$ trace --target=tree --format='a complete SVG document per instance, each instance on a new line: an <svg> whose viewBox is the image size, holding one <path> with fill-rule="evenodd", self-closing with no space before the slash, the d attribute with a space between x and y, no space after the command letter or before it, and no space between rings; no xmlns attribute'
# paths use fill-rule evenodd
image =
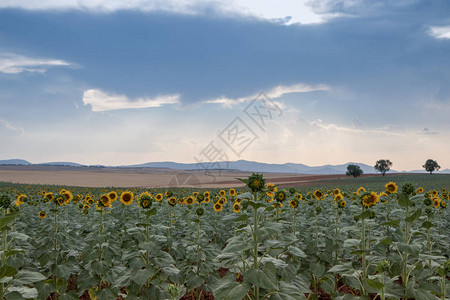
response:
<svg viewBox="0 0 450 300"><path fill-rule="evenodd" d="M353 176L355 178L363 174L363 171L360 167L360 166L352 164L350 164L347 166L347 170L346 175L349 176Z"/></svg>
<svg viewBox="0 0 450 300"><path fill-rule="evenodd" d="M431 175L433 171L436 171L440 169L440 167L436 161L432 159L428 159L423 166L428 173L429 171L430 175Z"/></svg>
<svg viewBox="0 0 450 300"><path fill-rule="evenodd" d="M391 167L393 163L388 159L387 160L383 159L377 161L374 167L377 171L381 172L382 175L385 176L385 173L390 170L390 166Z"/></svg>

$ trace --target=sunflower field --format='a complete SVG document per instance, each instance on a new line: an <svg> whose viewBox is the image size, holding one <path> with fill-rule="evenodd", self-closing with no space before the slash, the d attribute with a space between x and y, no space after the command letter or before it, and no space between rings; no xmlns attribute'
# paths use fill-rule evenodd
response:
<svg viewBox="0 0 450 300"><path fill-rule="evenodd" d="M262 174L254 174L244 179L245 189L195 189L185 188L157 189L116 189L28 185L0 183L1 237L0 299L199 299L238 300L274 299L283 300L316 299L450 299L450 218L446 204L450 198L446 186L422 187L406 182L401 185L391 182L373 188L361 187L355 189L343 186L328 189L318 188L282 188L266 181Z"/></svg>

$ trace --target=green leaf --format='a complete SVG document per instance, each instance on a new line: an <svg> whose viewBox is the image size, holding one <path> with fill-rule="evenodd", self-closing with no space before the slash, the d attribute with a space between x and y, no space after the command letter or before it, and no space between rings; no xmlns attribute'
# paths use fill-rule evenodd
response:
<svg viewBox="0 0 450 300"><path fill-rule="evenodd" d="M386 238L379 242L380 245L391 245L393 242L394 241L390 238Z"/></svg>
<svg viewBox="0 0 450 300"><path fill-rule="evenodd" d="M361 242L361 240L359 239L348 239L344 241L343 247L346 248L359 248L359 246Z"/></svg>
<svg viewBox="0 0 450 300"><path fill-rule="evenodd" d="M381 225L384 226L390 226L399 227L400 225L400 220L390 220L390 221L382 223Z"/></svg>
<svg viewBox="0 0 450 300"><path fill-rule="evenodd" d="M398 202L399 206L403 207L407 208L405 207L409 207L413 204L412 203L409 199L407 195L403 194L399 194L398 197Z"/></svg>
<svg viewBox="0 0 450 300"><path fill-rule="evenodd" d="M322 277L325 273L325 266L323 264L317 263L311 263L310 265L310 269L313 274L318 278Z"/></svg>
<svg viewBox="0 0 450 300"><path fill-rule="evenodd" d="M229 291L228 297L231 299L244 299L248 292L250 287L249 285L244 283L245 284L237 284L237 286L233 287L233 289Z"/></svg>
<svg viewBox="0 0 450 300"><path fill-rule="evenodd" d="M400 252L405 252L416 257L418 257L421 250L421 246L420 245L416 245L414 244L410 245L403 243L398 243L397 246Z"/></svg>
<svg viewBox="0 0 450 300"><path fill-rule="evenodd" d="M429 229L433 227L433 224L431 222L427 221L426 221L424 222L423 222L421 226L424 228Z"/></svg>
<svg viewBox="0 0 450 300"><path fill-rule="evenodd" d="M369 286L377 290L377 291L381 291L383 289L384 285L380 282L378 280L366 278L366 281Z"/></svg>
<svg viewBox="0 0 450 300"><path fill-rule="evenodd" d="M338 273L343 274L341 273L346 273L353 270L352 263L350 262L348 263L346 263L338 265L333 266L328 272L334 273Z"/></svg>
<svg viewBox="0 0 450 300"><path fill-rule="evenodd" d="M143 286L152 275L152 273L150 270L146 269L141 269L130 273L131 277L132 282L133 281L140 286Z"/></svg>
<svg viewBox="0 0 450 300"><path fill-rule="evenodd" d="M148 211L144 210L144 214L149 217L155 215L157 213L157 209L155 207L149 210Z"/></svg>
<svg viewBox="0 0 450 300"><path fill-rule="evenodd" d="M295 256L302 258L306 258L307 256L307 254L298 248L294 246L289 246L288 248L288 252L289 252Z"/></svg>
<svg viewBox="0 0 450 300"><path fill-rule="evenodd" d="M4 230L7 225L12 222L14 221L18 214L19 213L13 213L15 214L11 214L4 216L0 217L0 230Z"/></svg>
<svg viewBox="0 0 450 300"><path fill-rule="evenodd" d="M10 287L9 290L11 292L15 292L19 293L21 297L24 297L20 298L16 295L15 294L12 298L8 297L6 298L9 299L21 299L25 298L26 299L34 299L38 297L38 290L37 292L36 288L31 288L26 286L18 287L12 286L14 287Z"/></svg>
<svg viewBox="0 0 450 300"><path fill-rule="evenodd" d="M251 200L247 202L249 203L248 204L254 208L256 210L261 207L265 207L266 206L265 204L261 202L256 202Z"/></svg>
<svg viewBox="0 0 450 300"><path fill-rule="evenodd" d="M405 219L406 222L411 223L418 219L420 218L418 217L420 217L422 213L422 209L420 208L418 209L410 216Z"/></svg>
<svg viewBox="0 0 450 300"><path fill-rule="evenodd" d="M15 282L25 285L30 284L42 281L48 278L42 274L38 272L25 270L20 270L17 274L15 280Z"/></svg>
<svg viewBox="0 0 450 300"><path fill-rule="evenodd" d="M11 277L15 276L18 272L19 271L15 268L7 265L3 265L0 269L0 279L6 277Z"/></svg>
<svg viewBox="0 0 450 300"><path fill-rule="evenodd" d="M57 265L52 267L52 272L56 277L61 278L68 280L70 276L73 269L73 266L69 264L63 264L61 265Z"/></svg>
<svg viewBox="0 0 450 300"><path fill-rule="evenodd" d="M276 281L271 280L262 270L251 269L247 272L246 277L246 279L251 283L256 286L259 287L269 290L273 290L277 289Z"/></svg>

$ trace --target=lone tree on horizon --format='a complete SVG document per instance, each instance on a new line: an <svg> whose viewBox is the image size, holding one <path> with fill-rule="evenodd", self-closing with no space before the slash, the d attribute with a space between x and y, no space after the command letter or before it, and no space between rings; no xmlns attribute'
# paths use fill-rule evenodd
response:
<svg viewBox="0 0 450 300"><path fill-rule="evenodd" d="M360 166L353 164L349 164L347 167L346 175L349 176L353 176L355 178L363 174L363 170L360 167Z"/></svg>
<svg viewBox="0 0 450 300"><path fill-rule="evenodd" d="M391 167L393 163L388 159L382 159L377 161L374 167L377 171L381 172L382 176L385 176L385 173L390 170L390 166Z"/></svg>
<svg viewBox="0 0 450 300"><path fill-rule="evenodd" d="M440 165L436 161L432 159L428 159L423 166L424 169L432 175L433 170L434 171L438 171L440 169Z"/></svg>

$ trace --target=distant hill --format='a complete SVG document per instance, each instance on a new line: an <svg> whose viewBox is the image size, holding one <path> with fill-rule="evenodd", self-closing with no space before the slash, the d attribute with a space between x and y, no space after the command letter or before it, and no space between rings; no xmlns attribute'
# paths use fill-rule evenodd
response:
<svg viewBox="0 0 450 300"><path fill-rule="evenodd" d="M0 165L31 165L31 163L25 160L19 159L9 159L7 160L0 160Z"/></svg>
<svg viewBox="0 0 450 300"><path fill-rule="evenodd" d="M328 165L311 167L303 164L290 163L280 164L272 164L243 160L239 160L237 161L222 162L218 163L217 162L193 163L160 162L152 162L143 164L122 166L120 167L140 167L167 168L179 170L217 169L229 169L252 172L265 172L288 173L311 174L345 174L348 164L355 164L359 165L365 174L377 173L376 172L373 167L362 163L357 163L351 162L339 165ZM393 170L389 172L397 172Z"/></svg>
<svg viewBox="0 0 450 300"><path fill-rule="evenodd" d="M58 166L64 166L81 167L86 165L84 165L72 162L47 162L43 163L35 164L36 165L41 165Z"/></svg>

